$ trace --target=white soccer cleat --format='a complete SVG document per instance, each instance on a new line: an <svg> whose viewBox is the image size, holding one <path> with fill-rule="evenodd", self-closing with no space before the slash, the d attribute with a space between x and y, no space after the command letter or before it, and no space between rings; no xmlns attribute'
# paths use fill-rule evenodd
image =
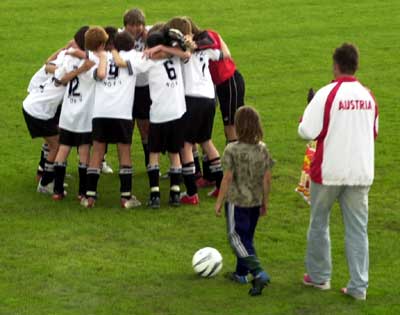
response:
<svg viewBox="0 0 400 315"><path fill-rule="evenodd" d="M47 194L53 194L54 192L54 182L52 182L45 186L41 185L41 182L39 182L37 187L37 191L38 193Z"/></svg>
<svg viewBox="0 0 400 315"><path fill-rule="evenodd" d="M113 169L108 165L106 161L103 161L102 164L102 168L101 170L103 174L113 174Z"/></svg>
<svg viewBox="0 0 400 315"><path fill-rule="evenodd" d="M121 207L127 209L129 209L141 206L141 203L133 194L130 199L121 198Z"/></svg>

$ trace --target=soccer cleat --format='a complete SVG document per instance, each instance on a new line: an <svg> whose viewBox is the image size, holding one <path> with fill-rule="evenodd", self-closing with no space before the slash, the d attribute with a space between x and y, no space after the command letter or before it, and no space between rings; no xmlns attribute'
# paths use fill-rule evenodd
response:
<svg viewBox="0 0 400 315"><path fill-rule="evenodd" d="M78 202L79 201L83 201L81 200L85 199L85 195L83 194L79 194L77 197Z"/></svg>
<svg viewBox="0 0 400 315"><path fill-rule="evenodd" d="M37 188L37 192L44 194L53 194L54 192L54 182L52 182L48 184L45 186L41 185L41 181L39 181Z"/></svg>
<svg viewBox="0 0 400 315"><path fill-rule="evenodd" d="M83 198L80 203L80 204L86 208L93 208L95 203L95 198L91 197L87 197L89 198Z"/></svg>
<svg viewBox="0 0 400 315"><path fill-rule="evenodd" d="M257 296L262 294L262 290L263 290L265 286L267 286L270 281L270 279L269 275L264 271L259 272L256 276L252 281L252 287L249 291L249 295L253 296Z"/></svg>
<svg viewBox="0 0 400 315"><path fill-rule="evenodd" d="M234 282L241 284L247 284L249 282L247 276L241 276L239 275L235 272L228 272L223 276L228 279Z"/></svg>
<svg viewBox="0 0 400 315"><path fill-rule="evenodd" d="M205 177L200 177L200 178L196 180L196 184L198 188L202 188L214 186L215 185L215 181L210 181L204 178Z"/></svg>
<svg viewBox="0 0 400 315"><path fill-rule="evenodd" d="M121 207L127 209L129 209L141 206L141 202L133 195L132 194L131 198L127 199L125 198L121 198Z"/></svg>
<svg viewBox="0 0 400 315"><path fill-rule="evenodd" d="M169 204L172 206L176 207L180 206L181 202L180 201L180 194L178 193L173 193L175 194L170 194L169 200Z"/></svg>
<svg viewBox="0 0 400 315"><path fill-rule="evenodd" d="M213 190L207 193L208 196L211 197L217 198L220 190L219 190L216 186Z"/></svg>
<svg viewBox="0 0 400 315"><path fill-rule="evenodd" d="M160 197L158 196L153 196L152 198L151 196L148 202L148 207L153 208L151 209L156 209L160 208Z"/></svg>
<svg viewBox="0 0 400 315"><path fill-rule="evenodd" d="M347 295L357 300L366 300L366 295L365 291L364 293L357 293L349 292L347 288L342 288L341 291L344 295Z"/></svg>
<svg viewBox="0 0 400 315"><path fill-rule="evenodd" d="M65 198L66 195L67 197L67 191L64 190L64 193L58 194L59 193L55 193L52 195L52 199L56 201L60 201Z"/></svg>
<svg viewBox="0 0 400 315"><path fill-rule="evenodd" d="M308 274L304 274L303 280L303 284L307 286L309 286L320 289L321 290L328 290L332 287L330 286L330 282L328 279L326 282L322 283L317 283L313 282Z"/></svg>
<svg viewBox="0 0 400 315"><path fill-rule="evenodd" d="M102 164L101 172L104 174L113 174L113 172L112 168L108 165L106 161L103 161Z"/></svg>
<svg viewBox="0 0 400 315"><path fill-rule="evenodd" d="M182 196L180 200L181 204L196 205L200 202L198 194L197 193L192 196L187 195L187 194Z"/></svg>

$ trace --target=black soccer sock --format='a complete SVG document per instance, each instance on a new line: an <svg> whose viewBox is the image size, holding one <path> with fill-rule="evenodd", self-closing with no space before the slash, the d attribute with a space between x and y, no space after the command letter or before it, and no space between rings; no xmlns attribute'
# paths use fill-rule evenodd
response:
<svg viewBox="0 0 400 315"><path fill-rule="evenodd" d="M147 168L148 177L149 177L150 194L151 198L156 197L160 197L159 182L159 170L160 170L158 165L149 165Z"/></svg>
<svg viewBox="0 0 400 315"><path fill-rule="evenodd" d="M132 194L131 192L132 190L132 176L133 170L131 166L120 166L119 174L120 182L120 190L121 198L128 199L130 199Z"/></svg>
<svg viewBox="0 0 400 315"><path fill-rule="evenodd" d="M202 161L203 173L203 178L209 181L213 181L212 180L211 172L209 166L210 168L210 163L207 155L203 155Z"/></svg>
<svg viewBox="0 0 400 315"><path fill-rule="evenodd" d="M66 171L67 162L57 162L55 163L54 164L54 171L55 175L54 182L54 193L57 194L64 194L64 182Z"/></svg>
<svg viewBox="0 0 400 315"><path fill-rule="evenodd" d="M80 196L84 196L86 194L87 178L87 171L88 165L84 163L80 162L78 167L79 179L79 194Z"/></svg>
<svg viewBox="0 0 400 315"><path fill-rule="evenodd" d="M195 181L195 167L194 162L188 162L190 163L183 164L182 167L182 172L184 183L186 187L187 193L190 197L197 193L197 187Z"/></svg>
<svg viewBox="0 0 400 315"><path fill-rule="evenodd" d="M89 198L89 197L96 198L97 196L97 188L98 182L100 175L101 169L99 168L92 168L88 167L87 170L87 178L86 197Z"/></svg>
<svg viewBox="0 0 400 315"><path fill-rule="evenodd" d="M147 167L149 163L149 148L148 143L146 143L142 142L143 151L145 159L145 167Z"/></svg>
<svg viewBox="0 0 400 315"><path fill-rule="evenodd" d="M43 143L41 149L40 159L37 170L37 175L42 176L44 172L45 164L45 162L47 158L49 150L48 145L47 143Z"/></svg>
<svg viewBox="0 0 400 315"><path fill-rule="evenodd" d="M211 176L212 180L216 182L216 186L219 190L223 176L223 172L221 162L220 157L214 159L209 161L210 164L209 169L210 167Z"/></svg>
<svg viewBox="0 0 400 315"><path fill-rule="evenodd" d="M177 194L181 193L180 192L180 185L182 173L182 168L175 168L171 167L169 171L170 179L170 195Z"/></svg>
<svg viewBox="0 0 400 315"><path fill-rule="evenodd" d="M47 159L45 162L44 172L40 182L42 186L45 186L52 182L54 179L54 162L49 162Z"/></svg>
<svg viewBox="0 0 400 315"><path fill-rule="evenodd" d="M193 155L195 167L195 177L196 179L201 177L202 175L200 163L200 160L198 151L197 150L193 152Z"/></svg>

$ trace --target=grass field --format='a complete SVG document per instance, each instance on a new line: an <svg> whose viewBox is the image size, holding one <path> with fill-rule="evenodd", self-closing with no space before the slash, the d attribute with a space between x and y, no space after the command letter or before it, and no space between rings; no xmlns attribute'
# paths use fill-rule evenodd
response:
<svg viewBox="0 0 400 315"><path fill-rule="evenodd" d="M153 314L228 314L232 315L259 314L400 314L400 253L399 249L400 217L399 186L400 158L397 140L400 130L400 118L398 110L399 59L400 3L396 1L319 1L271 0L231 1L43 1L1 0L0 5L0 46L1 67L0 104L1 108L0 141L0 311L0 315L95 314ZM260 221L256 237L256 246L263 263L272 277L272 283L260 298L247 297L248 287L231 284L220 275L213 279L200 279L192 273L191 258L196 249L206 246L217 247L225 258L223 272L234 269L234 258L226 240L224 220L213 216L213 201L201 190L201 204L197 207L168 208L164 197L162 210L152 211L144 207L130 211L120 210L118 200L118 175L102 175L99 185L100 199L94 210L81 209L72 196L77 189L77 161L73 153L69 162L69 197L60 204L36 193L34 177L41 141L30 139L20 110L30 78L52 52L64 45L81 25L90 24L121 26L123 12L133 6L143 7L149 24L178 15L189 15L201 26L218 30L228 44L238 67L246 79L247 103L256 107L262 115L266 142L277 162L274 171L269 215ZM334 271L331 292L321 292L303 287L301 283L309 209L294 192L300 172L305 144L297 135L297 122L304 109L307 89L321 87L331 80L331 56L333 49L344 41L352 41L360 47L361 63L358 79L373 90L380 106L380 134L376 146L376 178L370 193L370 285L367 302L356 302L341 295L338 290L347 283L348 275L344 254L343 229L340 210L335 206L331 218L331 230ZM135 131L132 154L136 170L134 178L134 193L143 201L147 200L148 188L139 137ZM218 114L215 121L214 140L222 153L224 145L221 118ZM108 160L117 169L115 148L111 148ZM163 183L162 191L167 191L167 183Z"/></svg>

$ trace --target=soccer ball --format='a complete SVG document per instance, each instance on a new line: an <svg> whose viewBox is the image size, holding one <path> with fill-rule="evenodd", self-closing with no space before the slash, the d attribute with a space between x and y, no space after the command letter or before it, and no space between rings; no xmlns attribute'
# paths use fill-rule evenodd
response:
<svg viewBox="0 0 400 315"><path fill-rule="evenodd" d="M194 255L192 261L192 265L196 273L202 277L208 278L213 277L221 270L223 265L222 261L222 257L218 250L214 248L209 247L205 247L197 251Z"/></svg>

